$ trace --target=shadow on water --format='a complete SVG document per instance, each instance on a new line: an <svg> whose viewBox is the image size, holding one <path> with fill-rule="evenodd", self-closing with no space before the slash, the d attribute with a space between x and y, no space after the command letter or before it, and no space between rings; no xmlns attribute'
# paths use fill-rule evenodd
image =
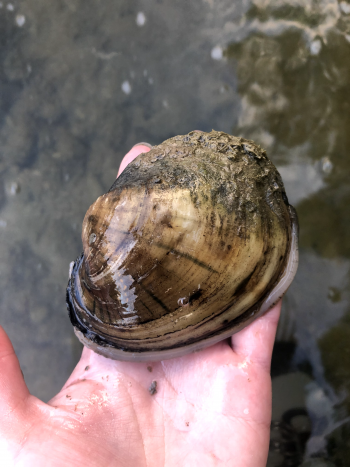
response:
<svg viewBox="0 0 350 467"><path fill-rule="evenodd" d="M213 1L194 2L172 1L145 2L72 0L48 5L40 0L0 7L0 235L1 321L14 343L27 382L33 393L47 401L63 384L78 359L81 349L67 320L64 299L69 264L81 251L80 233L82 220L89 205L111 185L123 154L138 141L160 142L168 137L195 129L209 130L213 128L250 138L262 145L281 172L291 203L297 207L300 220L300 267L296 278L285 299L273 359L273 419L269 466L345 466L350 456L350 308L349 304L350 240L350 101L350 3L335 0ZM143 22L136 19L141 11Z"/></svg>

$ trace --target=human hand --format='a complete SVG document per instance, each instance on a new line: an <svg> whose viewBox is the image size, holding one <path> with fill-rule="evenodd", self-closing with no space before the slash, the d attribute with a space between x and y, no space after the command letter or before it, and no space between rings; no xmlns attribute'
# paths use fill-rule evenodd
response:
<svg viewBox="0 0 350 467"><path fill-rule="evenodd" d="M224 465L238 467L265 467L269 443L271 412L271 389L270 366L273 345L281 306L280 301L274 308L231 338L198 352L180 358L154 363L136 363L113 361L84 348L80 361L59 394L46 404L29 394L14 350L4 330L0 326L0 464L9 467L85 466L186 467ZM123 159L120 171L139 154L150 149L146 146L136 145ZM157 392L152 395L149 389L153 381L157 381Z"/></svg>

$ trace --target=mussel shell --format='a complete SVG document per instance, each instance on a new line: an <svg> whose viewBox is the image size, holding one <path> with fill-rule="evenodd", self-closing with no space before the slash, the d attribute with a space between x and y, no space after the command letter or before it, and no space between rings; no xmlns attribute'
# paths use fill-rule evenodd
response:
<svg viewBox="0 0 350 467"><path fill-rule="evenodd" d="M106 194L100 197L88 210L83 223L83 253L74 264L67 290L67 302L70 317L78 337L85 345L106 356L122 360L158 360L182 355L218 341L238 331L271 306L285 293L295 273L297 265L297 219L294 209L289 205L281 177L262 149L250 141L213 131L209 133L194 132L170 139L139 156L128 166Z"/></svg>

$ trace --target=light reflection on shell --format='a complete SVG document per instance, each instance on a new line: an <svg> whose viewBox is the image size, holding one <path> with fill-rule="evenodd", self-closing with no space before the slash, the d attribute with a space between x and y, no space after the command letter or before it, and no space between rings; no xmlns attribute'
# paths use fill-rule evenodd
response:
<svg viewBox="0 0 350 467"><path fill-rule="evenodd" d="M298 230L296 213L288 202L280 175L262 149L250 141L213 131L209 133L195 132L172 138L140 155L128 166L106 194L102 196L89 208L83 223L83 254L74 264L67 290L67 303L70 317L78 338L88 347L108 357L123 360L152 361L179 356L215 343L238 331L272 306L285 293L295 274L298 261L297 242Z"/></svg>

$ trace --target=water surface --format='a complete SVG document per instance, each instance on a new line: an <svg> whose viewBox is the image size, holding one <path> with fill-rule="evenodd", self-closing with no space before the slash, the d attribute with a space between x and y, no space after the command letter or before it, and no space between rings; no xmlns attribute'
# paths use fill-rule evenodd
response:
<svg viewBox="0 0 350 467"><path fill-rule="evenodd" d="M67 318L65 295L69 263L81 253L81 223L88 206L111 186L122 157L136 142L147 141L154 145L175 134L184 134L194 129L219 130L253 139L264 147L283 176L290 202L296 206L300 219L300 269L285 299L272 366L274 396L272 437L269 466L344 466L350 457L350 394L350 321L349 292L350 246L350 118L349 103L350 69L350 2L329 0L261 0L145 1L79 0L51 2L29 0L0 4L0 236L1 322L12 339L31 393L47 401L60 389L82 352Z"/></svg>

